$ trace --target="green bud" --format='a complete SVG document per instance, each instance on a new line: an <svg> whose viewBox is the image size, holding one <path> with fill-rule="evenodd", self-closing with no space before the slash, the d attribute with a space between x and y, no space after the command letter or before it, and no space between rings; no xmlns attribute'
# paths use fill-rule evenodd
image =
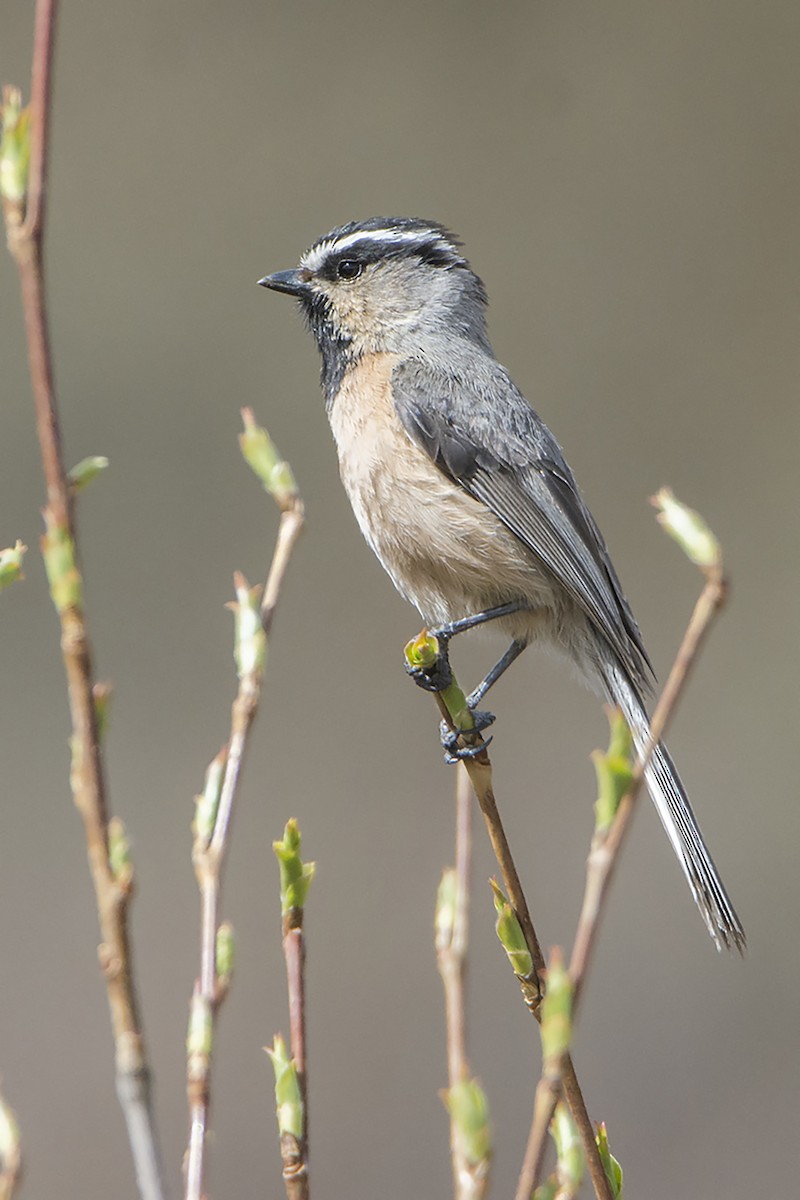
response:
<svg viewBox="0 0 800 1200"><path fill-rule="evenodd" d="M651 503L659 510L657 519L666 532L677 542L691 561L704 570L718 569L722 562L721 546L704 520L699 514L676 499L671 489L664 487L655 496L651 497Z"/></svg>
<svg viewBox="0 0 800 1200"><path fill-rule="evenodd" d="M251 588L245 577L237 571L234 576L234 581L237 600L228 604L235 616L235 658L239 680L253 673L263 671L266 655L266 639L262 624L260 607L261 587Z"/></svg>
<svg viewBox="0 0 800 1200"><path fill-rule="evenodd" d="M196 805L192 828L195 838L207 847L213 835L227 760L227 747L224 747L211 762L206 771L203 793L195 798Z"/></svg>
<svg viewBox="0 0 800 1200"><path fill-rule="evenodd" d="M492 1140L487 1098L476 1078L457 1083L445 1093L445 1102L454 1124L460 1148L467 1162L473 1166L489 1159L492 1152Z"/></svg>
<svg viewBox="0 0 800 1200"><path fill-rule="evenodd" d="M559 1184L557 1177L552 1174L543 1184L536 1188L533 1194L533 1200L558 1200Z"/></svg>
<svg viewBox="0 0 800 1200"><path fill-rule="evenodd" d="M634 755L632 734L626 720L618 709L612 708L607 711L610 728L610 736L608 754L610 758L632 761Z"/></svg>
<svg viewBox="0 0 800 1200"><path fill-rule="evenodd" d="M190 1059L196 1059L206 1060L210 1057L213 1044L213 1021L212 1004L199 990L195 990L192 997L190 1008L190 1017L187 1038L187 1054Z"/></svg>
<svg viewBox="0 0 800 1200"><path fill-rule="evenodd" d="M591 754L596 773L598 786L598 798L595 804L595 830L601 834L607 832L613 821L620 803L629 790L633 779L634 753L631 733L619 710L613 709L608 712L611 730L609 748L606 754L598 750Z"/></svg>
<svg viewBox="0 0 800 1200"><path fill-rule="evenodd" d="M28 178L30 159L30 107L22 107L21 91L17 88L9 85L3 88L3 101L0 115L2 119L2 135L0 139L0 195L6 202L22 207L27 196Z"/></svg>
<svg viewBox="0 0 800 1200"><path fill-rule="evenodd" d="M46 531L41 540L41 546L53 601L57 610L60 614L69 608L80 608L82 604L82 579L77 566L74 544L67 528L56 522L52 511L48 506L44 511Z"/></svg>
<svg viewBox="0 0 800 1200"><path fill-rule="evenodd" d="M567 1107L562 1101L558 1103L550 1129L557 1150L557 1175L560 1185L559 1200L570 1200L577 1195L584 1175L585 1161L583 1149L579 1134Z"/></svg>
<svg viewBox="0 0 800 1200"><path fill-rule="evenodd" d="M109 820L108 828L109 863L112 873L119 883L130 884L133 873L133 868L129 842L123 821L117 817L113 817Z"/></svg>
<svg viewBox="0 0 800 1200"><path fill-rule="evenodd" d="M91 456L83 459L69 471L68 480L75 493L82 491L104 470L109 466L109 460L104 456Z"/></svg>
<svg viewBox="0 0 800 1200"><path fill-rule="evenodd" d="M452 946L458 910L459 892L458 878L456 870L452 868L444 869L437 893L435 916L435 945L437 951L446 951Z"/></svg>
<svg viewBox="0 0 800 1200"><path fill-rule="evenodd" d="M227 987L230 983L233 974L235 958L235 937L233 927L230 922L222 922L217 930L216 937L215 955L216 973L220 983Z"/></svg>
<svg viewBox="0 0 800 1200"><path fill-rule="evenodd" d="M265 488L282 508L297 497L298 489L291 469L288 463L282 460L266 429L257 425L252 410L247 407L241 411L245 430L239 437L241 451L245 460L260 480Z"/></svg>
<svg viewBox="0 0 800 1200"><path fill-rule="evenodd" d="M405 658L410 666L424 670L428 670L435 665L439 651L439 644L436 638L423 629L417 638L413 639L407 643L404 649Z"/></svg>
<svg viewBox="0 0 800 1200"><path fill-rule="evenodd" d="M276 1034L272 1047L264 1048L272 1061L275 1078L275 1098L279 1131L281 1136L288 1134L300 1141L304 1135L304 1107L295 1062L288 1054L284 1039Z"/></svg>
<svg viewBox="0 0 800 1200"><path fill-rule="evenodd" d="M605 1123L601 1122L597 1129L596 1140L601 1162L610 1185L614 1200L622 1200L623 1190L623 1172L621 1166L611 1153Z"/></svg>
<svg viewBox="0 0 800 1200"><path fill-rule="evenodd" d="M14 547L0 549L0 590L24 578L22 570L22 561L27 548L21 541L17 540Z"/></svg>
<svg viewBox="0 0 800 1200"><path fill-rule="evenodd" d="M283 916L295 909L302 909L305 904L309 888L315 872L315 862L304 863L300 856L301 837L297 821L293 818L286 823L283 840L273 842L273 849L278 859L280 875L281 908Z"/></svg>
<svg viewBox="0 0 800 1200"><path fill-rule="evenodd" d="M556 947L551 952L551 956L546 975L546 989L541 1012L541 1036L545 1068L556 1066L569 1047L571 1038L571 1021L573 986L569 975L564 966L563 954L560 948Z"/></svg>
<svg viewBox="0 0 800 1200"><path fill-rule="evenodd" d="M506 953L515 975L526 978L533 973L533 961L525 939L521 925L513 908L496 881L492 879L490 883L493 891L495 908L498 915L495 926L497 935Z"/></svg>

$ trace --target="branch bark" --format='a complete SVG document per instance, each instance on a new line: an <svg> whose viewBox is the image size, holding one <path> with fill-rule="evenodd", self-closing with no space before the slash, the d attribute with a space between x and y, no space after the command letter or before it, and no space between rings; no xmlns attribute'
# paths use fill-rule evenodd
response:
<svg viewBox="0 0 800 1200"><path fill-rule="evenodd" d="M206 1146L210 1115L213 1041L217 1014L228 987L221 987L217 967L217 939L222 878L230 838L236 795L249 734L259 706L268 639L286 572L295 545L304 525L304 507L298 492L293 491L279 497L281 517L275 548L259 608L261 644L246 668L240 667L240 683L232 708L230 739L219 764L222 779L210 829L196 829L193 859L201 895L201 951L200 974L193 996L189 1054L187 1060L187 1092L190 1120L185 1182L185 1200L202 1200L205 1194ZM236 585L240 609L249 590L243 577L237 576Z"/></svg>
<svg viewBox="0 0 800 1200"><path fill-rule="evenodd" d="M574 983L576 1005L580 995L596 940L600 921L613 875L643 781L645 768L654 748L663 736L680 700L712 624L726 601L728 587L721 563L707 569L705 585L697 601L651 721L651 734L646 752L636 767L629 791L621 801L612 825L604 838L594 838L587 865L586 886L570 963L570 973Z"/></svg>
<svg viewBox="0 0 800 1200"><path fill-rule="evenodd" d="M465 991L469 929L469 906L472 848L472 790L467 772L460 766L456 774L456 812L455 867L447 870L443 876L437 908L436 941L437 965L444 989L448 1082L448 1092L471 1078L466 1041L466 1006ZM450 1147L455 1200L483 1200L489 1184L489 1157L472 1162L465 1152L456 1113L450 1108Z"/></svg>
<svg viewBox="0 0 800 1200"><path fill-rule="evenodd" d="M643 782L646 767L653 750L663 736L680 700L711 626L726 600L727 586L721 560L705 568L706 583L696 604L652 717L650 738L644 755L637 764L627 793L621 800L611 827L604 833L595 833L587 862L585 890L569 967L573 988L572 1015L574 1019L598 934L600 922L615 869ZM530 1134L517 1192L517 1200L530 1196L539 1179L545 1152L547 1135L562 1089L567 1094L566 1063L561 1063L561 1069L542 1077L538 1085Z"/></svg>
<svg viewBox="0 0 800 1200"><path fill-rule="evenodd" d="M115 1046L117 1094L125 1116L141 1196L147 1200L163 1200L165 1188L151 1093L151 1073L147 1060L136 996L127 915L132 891L132 869L116 874L109 861L109 808L95 701L92 660L82 596L73 501L64 465L49 338L43 270L43 252L47 187L50 105L53 53L58 0L37 0L35 15L30 114L30 159L26 195L3 201L9 248L19 272L37 430L47 494L45 550L59 547L69 556L69 577L62 591L48 563L52 591L61 622L61 647L67 681L72 727L72 793L84 824L90 871L95 892L102 939L98 952L106 983Z"/></svg>
<svg viewBox="0 0 800 1200"><path fill-rule="evenodd" d="M532 921L526 899L499 813L493 788L491 760L479 733L464 732L461 736L464 744L469 748L483 747L475 756L465 759L464 763L480 807L503 880L505 891L520 923L533 964L533 971L529 977L519 980L525 1001L535 1019L540 1022L540 1008L546 964ZM565 1097L580 1135L597 1200L614 1200L601 1162L592 1125L571 1057L568 1052L564 1058L563 1088ZM443 718L455 732L456 726L442 693L434 693Z"/></svg>

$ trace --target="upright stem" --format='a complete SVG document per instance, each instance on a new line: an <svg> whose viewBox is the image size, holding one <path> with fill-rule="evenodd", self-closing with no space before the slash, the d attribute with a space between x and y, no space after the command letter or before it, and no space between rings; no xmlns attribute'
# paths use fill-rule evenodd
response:
<svg viewBox="0 0 800 1200"><path fill-rule="evenodd" d="M230 837L236 797L250 731L259 706L268 638L281 588L293 549L304 525L304 509L299 493L284 499L276 543L260 607L260 617L264 640L263 652L249 669L240 674L239 687L232 706L230 739L225 751L224 770L213 827L206 837L197 835L193 852L193 859L201 896L200 975L193 995L187 1070L187 1092L190 1126L186 1163L185 1200L201 1200L205 1195L206 1151L211 1101L212 1057L216 1017L225 993L218 978L216 952L221 885ZM247 585L237 576L237 590ZM302 974L302 963L294 965Z"/></svg>
<svg viewBox="0 0 800 1200"><path fill-rule="evenodd" d="M725 601L727 587L721 565L706 571L706 583L696 604L668 677L653 714L646 751L640 758L627 792L620 802L611 828L602 834L595 833L588 859L585 890L569 967L573 987L572 1016L574 1020L594 947L613 875L643 781L646 767L653 750L661 739L676 708L712 623ZM543 1076L538 1087L527 1151L519 1182L516 1200L529 1196L538 1180L544 1156L547 1132L554 1115L562 1087L566 1097L573 1081L565 1061L561 1075L547 1079Z"/></svg>
<svg viewBox="0 0 800 1200"><path fill-rule="evenodd" d="M284 957L286 966L290 1027L290 1051L295 1064L303 1111L303 1136L299 1139L285 1133L281 1138L281 1152L284 1183L288 1200L308 1200L310 1192L308 1153L308 1102L306 1044L305 948L303 927L304 909L297 906L284 915L282 923Z"/></svg>
<svg viewBox="0 0 800 1200"><path fill-rule="evenodd" d="M540 1021L540 1005L543 983L541 976L546 964L533 924L525 896L500 816L493 790L491 761L485 748L475 756L466 758L464 762L484 818L489 836L502 876L506 893L520 923L534 967L531 979L520 981L526 1002L535 1019ZM581 1137L592 1182L598 1200L613 1200L611 1189L600 1158L592 1125L571 1057L568 1053L564 1057L563 1089L565 1097ZM441 693L435 693L444 720L454 729L453 718ZM463 733L464 743L473 748L482 743L479 734Z"/></svg>
<svg viewBox="0 0 800 1200"><path fill-rule="evenodd" d="M706 582L694 608L666 682L653 713L650 735L645 753L639 759L629 790L620 803L611 828L604 837L595 839L589 856L584 897L570 963L570 973L573 980L575 1001L577 1005L597 937L599 925L613 875L643 781L646 767L653 750L663 736L680 699L713 622L724 604L727 593L727 584L721 566L706 571Z"/></svg>
<svg viewBox="0 0 800 1200"><path fill-rule="evenodd" d="M93 692L94 680L78 565L77 538L70 487L64 465L49 340L43 272L44 221L47 184L50 99L57 0L37 0L35 18L30 115L30 161L25 202L5 201L4 206L9 247L19 271L37 430L48 500L45 515L48 532L69 547L75 561L69 598L54 596L61 623L61 646L67 680L72 726L73 767L70 778L74 799L83 820L102 937L99 954L106 981L115 1044L117 1093L125 1115L141 1197L147 1200L162 1200L165 1189L151 1096L150 1077L135 994L128 923L132 876L116 877L109 862L107 793Z"/></svg>
<svg viewBox="0 0 800 1200"><path fill-rule="evenodd" d="M472 791L468 775L462 766L456 771L456 825L454 870L445 872L437 915L436 946L438 968L444 989L448 1080L448 1091L470 1079L466 1040L466 982L472 842ZM450 1146L455 1200L481 1200L485 1196L489 1181L489 1157L473 1163L464 1152L463 1143L455 1114L451 1111L450 1122Z"/></svg>

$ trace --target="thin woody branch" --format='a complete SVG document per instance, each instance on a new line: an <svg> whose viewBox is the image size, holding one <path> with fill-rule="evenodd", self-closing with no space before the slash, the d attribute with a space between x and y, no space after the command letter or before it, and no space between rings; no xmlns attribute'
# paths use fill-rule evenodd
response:
<svg viewBox="0 0 800 1200"><path fill-rule="evenodd" d="M529 977L519 978L524 998L533 1016L539 1022L545 961L501 819L494 794L491 762L483 740L472 728L472 717L463 692L454 680L444 691L434 693L443 718L452 730L459 733L463 745L478 752L463 761L480 807L501 873L505 890L519 922L533 965ZM593 1186L598 1200L614 1200L599 1155L592 1125L570 1055L566 1053L564 1061L564 1094L582 1140ZM412 666L428 669L436 662L438 648L434 639L424 633L406 646L406 658Z"/></svg>
<svg viewBox="0 0 800 1200"><path fill-rule="evenodd" d="M659 511L659 520L681 544L688 555L700 567L706 581L694 609L652 717L649 741L645 752L621 788L624 793L617 803L618 793L610 802L618 805L609 825L598 821L588 858L585 889L569 967L572 992L571 1012L574 1017L591 960L611 882L630 823L652 751L662 738L681 698L714 620L724 605L728 590L719 544L698 516L675 501L671 493L665 490L652 499ZM563 1056L552 1061L548 1072L544 1072L537 1093L529 1141L517 1196L529 1195L538 1182L546 1144L546 1138L564 1082Z"/></svg>
<svg viewBox="0 0 800 1200"><path fill-rule="evenodd" d="M466 1015L465 988L469 926L469 904L472 842L471 787L466 770L459 768L456 774L456 814L455 867L444 871L438 892L435 923L437 964L444 990L448 1081L447 1102L450 1118L450 1146L455 1200L482 1200L488 1187L491 1151L488 1121L479 1122L479 1138L465 1136L465 1123L462 1119L464 1104L477 1095L478 1105L483 1098L475 1081L471 1081L466 1045Z"/></svg>
<svg viewBox="0 0 800 1200"><path fill-rule="evenodd" d="M288 465L280 460L265 431L256 426L251 410L243 410L245 432L240 437L242 452L282 511L277 538L264 590L251 589L242 575L235 575L236 655L239 685L232 707L230 739L208 768L204 793L198 800L194 823L193 861L201 896L201 939L200 974L192 996L187 1061L187 1093L190 1127L185 1176L185 1200L201 1200L205 1195L206 1150L210 1113L213 1041L217 1014L227 991L227 981L220 968L219 915L222 878L229 843L238 786L249 734L259 706L269 634L289 561L304 524L303 503Z"/></svg>
<svg viewBox="0 0 800 1200"><path fill-rule="evenodd" d="M676 500L668 489L663 489L651 501L659 510L658 521L678 542L704 575L705 583L694 609L653 715L648 746L636 767L629 787L620 802L609 829L596 832L588 860L586 887L570 964L577 1002L590 960L607 894L644 777L646 766L653 749L661 739L681 698L714 620L725 603L728 589L719 543L699 516Z"/></svg>
<svg viewBox="0 0 800 1200"><path fill-rule="evenodd" d="M554 947L551 951L546 993L543 1001L541 1029L542 1047L542 1073L535 1092L534 1109L530 1133L514 1200L529 1200L539 1179L545 1155L547 1134L561 1093L564 1059L570 1044L572 1028L572 985L563 963L563 955L559 947Z"/></svg>
<svg viewBox="0 0 800 1200"><path fill-rule="evenodd" d="M83 582L79 565L72 490L64 465L49 339L43 271L44 220L47 185L50 98L57 0L37 0L35 15L31 101L28 112L19 109L19 97L13 88L4 90L3 205L9 247L19 272L37 430L47 494L43 548L52 594L61 622L61 647L67 680L72 727L72 769L70 778L74 800L83 820L102 938L99 955L106 982L115 1045L117 1093L125 1115L141 1197L160 1200L165 1191L151 1096L150 1076L135 992L127 914L132 890L132 868L117 873L110 862L108 804L96 703L94 676L83 601Z"/></svg>
<svg viewBox="0 0 800 1200"><path fill-rule="evenodd" d="M437 964L445 995L445 1015L447 1038L448 1083L450 1087L469 1075L466 1047L466 1009L464 992L468 935L470 871L471 865L471 791L468 777L462 768L456 771L456 815L455 866L444 873L437 898L436 925L436 946Z"/></svg>
<svg viewBox="0 0 800 1200"><path fill-rule="evenodd" d="M304 911L309 888L315 872L315 864L302 861L300 854L301 836L296 820L292 819L287 822L282 840L272 843L280 866L282 926L282 940L286 969L290 1027L290 1044L288 1052L281 1038L277 1035L269 1052L276 1078L275 1088L283 1177L288 1200L309 1200L308 1122Z"/></svg>
<svg viewBox="0 0 800 1200"><path fill-rule="evenodd" d="M541 1002L545 962L499 813L493 789L491 762L485 749L481 754L464 762L481 809L509 899L519 920L534 967L533 977L520 982L527 1005L538 1022L541 1018ZM581 1137L592 1181L598 1200L613 1200L609 1185L598 1152L593 1128L570 1054L566 1051L563 1061L563 1085L565 1097ZM445 718L455 728L449 711ZM468 745L470 735L464 735L464 740Z"/></svg>
<svg viewBox="0 0 800 1200"><path fill-rule="evenodd" d="M20 1137L16 1117L2 1096L0 1096L0 1200L12 1200L22 1174L22 1157Z"/></svg>

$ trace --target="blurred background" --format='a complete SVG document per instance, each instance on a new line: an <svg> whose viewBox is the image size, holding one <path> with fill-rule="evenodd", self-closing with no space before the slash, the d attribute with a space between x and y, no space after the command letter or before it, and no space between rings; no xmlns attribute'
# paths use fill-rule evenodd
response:
<svg viewBox="0 0 800 1200"><path fill-rule="evenodd" d="M794 0L754 6L741 0L611 0L607 3L281 3L141 2L64 5L58 36L47 263L53 342L68 464L101 453L112 465L79 502L81 541L97 673L116 687L108 751L112 804L130 829L138 877L133 923L143 1010L174 1193L186 1134L184 1043L188 1001L198 962L198 899L190 861L192 798L227 732L233 692L231 573L264 576L278 518L238 454L239 407L252 405L296 470L309 515L275 625L262 711L246 766L222 906L238 932L238 974L220 1020L214 1095L211 1195L281 1195L270 1066L260 1048L287 1024L273 841L293 814L318 869L307 916L313 1195L436 1198L450 1193L442 1003L432 944L432 907L441 869L452 860L453 772L441 763L434 705L404 677L401 647L420 627L363 544L342 491L320 394L316 351L291 303L255 286L336 223L376 214L422 214L456 229L491 295L490 328L497 354L560 439L606 537L662 679L700 586L697 573L658 529L646 498L665 482L706 516L722 540L733 585L730 605L708 646L669 741L750 940L747 960L716 954L649 803L642 803L615 882L573 1049L592 1117L606 1120L631 1196L743 1197L791 1194L798 1097L796 933L800 828L796 778L796 505L800 10ZM0 836L0 1068L3 1090L20 1117L27 1163L24 1196L135 1197L125 1134L113 1092L112 1048L82 831L68 792L68 718L56 623L37 550L43 494L14 268L0 256L0 544L28 543L27 580L0 597L2 832ZM588 753L607 739L601 706L558 666L531 654L494 693L496 788L543 944L572 943L596 790ZM494 1196L512 1195L529 1125L539 1042L495 938L487 878L496 869L477 826L469 1005L471 1064L491 1098L496 1147ZM10 3L0 13L0 77L28 86L33 5ZM462 683L475 682L498 646L478 641L453 653Z"/></svg>

